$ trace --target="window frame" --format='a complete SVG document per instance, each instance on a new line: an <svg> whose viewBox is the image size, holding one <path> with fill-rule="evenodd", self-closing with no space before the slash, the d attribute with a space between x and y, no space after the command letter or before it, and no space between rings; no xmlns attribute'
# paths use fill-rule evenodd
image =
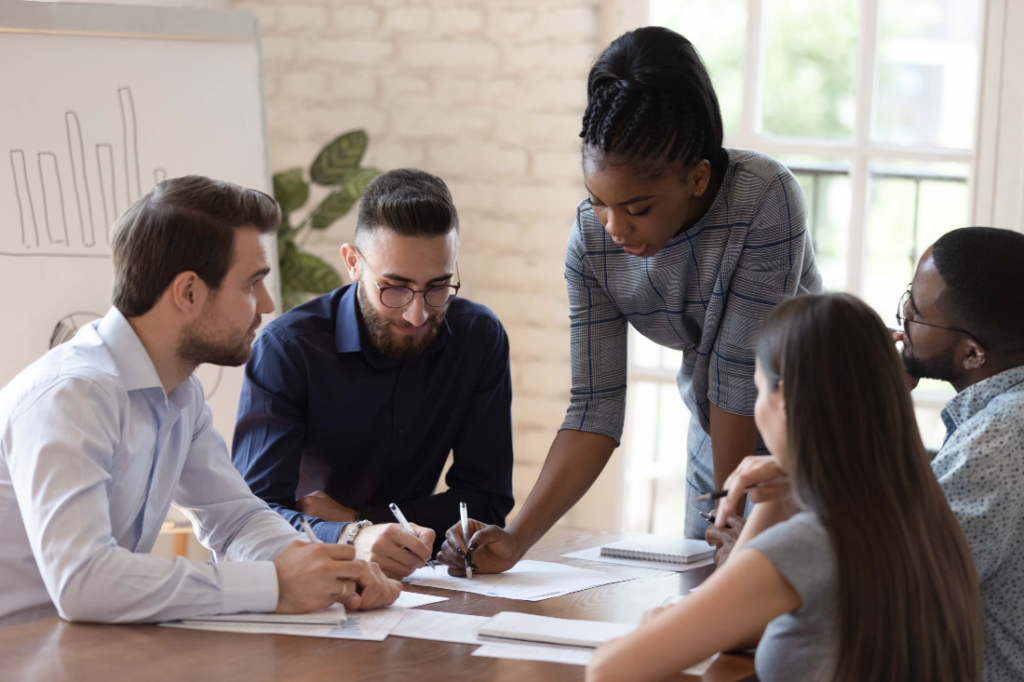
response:
<svg viewBox="0 0 1024 682"><path fill-rule="evenodd" d="M977 35L979 70L975 94L976 106L972 148L966 149L879 144L872 139L875 110L875 85L879 74L878 47L880 29L879 0L860 0L854 93L855 120L851 140L845 141L777 136L764 132L762 110L766 53L766 0L747 0L747 24L742 69L742 87L739 129L724 139L725 146L751 149L775 156L814 156L840 160L848 164L851 199L846 251L846 279L844 291L863 296L866 267L868 222L872 192L872 163L880 160L959 163L967 166L968 217L975 216L980 148L986 139L981 135L986 69L986 35L992 9L1000 0L980 0ZM643 2L640 17L636 8L624 5L627 0L609 0L609 22L605 27L606 37L614 38L632 18L635 25L650 25L650 2ZM676 382L677 370L637 366L631 348L628 357L628 384L653 383L659 386ZM625 519L625 478L628 467L628 456L620 459L617 522L619 528L637 519ZM940 409L949 399L949 394L917 391L913 395L915 407L933 410ZM627 401L623 444L628 452L633 441L634 406ZM647 518L649 532L654 513L653 502ZM631 328L630 336L639 335Z"/></svg>

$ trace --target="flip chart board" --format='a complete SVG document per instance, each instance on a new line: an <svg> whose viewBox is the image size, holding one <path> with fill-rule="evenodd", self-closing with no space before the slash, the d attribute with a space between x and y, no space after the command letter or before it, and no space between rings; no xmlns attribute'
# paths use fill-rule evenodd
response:
<svg viewBox="0 0 1024 682"><path fill-rule="evenodd" d="M271 191L258 25L252 14L242 11L0 1L0 141L0 321L3 337L0 370L0 387L48 349L109 309L112 280L110 229L118 215L162 178L201 174L267 192ZM220 432L230 441L241 383L241 368L202 367L199 371ZM274 243L268 243L272 262L276 262ZM276 272L267 283L276 291Z"/></svg>

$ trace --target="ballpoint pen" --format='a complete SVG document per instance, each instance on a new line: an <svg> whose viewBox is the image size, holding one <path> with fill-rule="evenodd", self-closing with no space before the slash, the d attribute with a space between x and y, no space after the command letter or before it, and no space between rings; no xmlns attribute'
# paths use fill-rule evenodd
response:
<svg viewBox="0 0 1024 682"><path fill-rule="evenodd" d="M473 576L473 565L471 561L471 552L469 548L469 534L468 511L467 506L465 502L460 502L460 513L463 537L466 548L466 552L464 558L467 578L471 580Z"/></svg>
<svg viewBox="0 0 1024 682"><path fill-rule="evenodd" d="M314 533L310 524L304 517L300 521L302 528L310 543L316 544L322 542ZM345 625L348 621L347 613L344 605L339 602L334 605L339 614L338 626Z"/></svg>
<svg viewBox="0 0 1024 682"><path fill-rule="evenodd" d="M417 537L416 534L402 512L395 503L390 503L389 508L404 530L415 537ZM436 565L433 559L429 559L424 563L434 569ZM407 551L412 552L408 547L402 547Z"/></svg>
<svg viewBox="0 0 1024 682"><path fill-rule="evenodd" d="M760 487L765 487L784 484L790 482L787 476L757 483L744 489L745 493ZM715 500L728 496L729 489L722 490L718 490L698 496L695 500L700 501Z"/></svg>

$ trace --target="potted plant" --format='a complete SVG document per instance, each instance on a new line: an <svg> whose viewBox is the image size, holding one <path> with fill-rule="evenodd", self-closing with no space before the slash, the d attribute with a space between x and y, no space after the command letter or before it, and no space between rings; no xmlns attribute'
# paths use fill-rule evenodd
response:
<svg viewBox="0 0 1024 682"><path fill-rule="evenodd" d="M293 225L291 215L306 205L310 192L309 184L303 176L303 169L296 168L276 174L273 178L274 195L282 210L282 221L277 237L283 310L286 311L309 300L310 296L327 293L342 285L341 277L331 265L317 256L301 249L314 231L326 229L343 216L356 204L368 183L381 172L377 169L359 166L369 141L365 131L357 130L339 136L324 147L309 168L309 181L334 190L297 225Z"/></svg>

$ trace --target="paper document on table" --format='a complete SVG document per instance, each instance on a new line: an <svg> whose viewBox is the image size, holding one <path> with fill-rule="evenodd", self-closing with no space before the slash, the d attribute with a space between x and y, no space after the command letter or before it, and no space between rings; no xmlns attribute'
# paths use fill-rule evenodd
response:
<svg viewBox="0 0 1024 682"><path fill-rule="evenodd" d="M465 644L479 645L487 643L476 635L477 630L481 625L489 620L487 617L428 610L410 610L405 612L401 621L391 632L392 636Z"/></svg>
<svg viewBox="0 0 1024 682"><path fill-rule="evenodd" d="M238 622L214 622L188 619L180 621L161 623L163 627L249 634L271 634L376 641L383 641L399 622L406 611L397 610L380 609L359 614L350 614L346 623L338 627L327 625L315 625Z"/></svg>
<svg viewBox="0 0 1024 682"><path fill-rule="evenodd" d="M193 617L187 620L202 622L230 622L305 625L329 625L337 628L344 623L347 618L344 606L340 604L335 604L329 607L318 611L302 614L254 613L241 613Z"/></svg>
<svg viewBox="0 0 1024 682"><path fill-rule="evenodd" d="M524 644L489 643L475 650L472 655L476 656L520 660L540 661L576 665L588 665L594 653L593 649L586 648L559 646L547 646ZM683 674L694 675L703 675L720 655L715 655L683 671Z"/></svg>
<svg viewBox="0 0 1024 682"><path fill-rule="evenodd" d="M543 646L524 644L489 643L480 647L473 652L473 656L521 660L541 661L574 665L588 665L594 653L594 649L584 648L553 646Z"/></svg>
<svg viewBox="0 0 1024 682"><path fill-rule="evenodd" d="M592 548L563 555L561 556L569 558L581 559L603 563L640 568L649 568L663 571L684 572L712 565L714 564L713 557L700 560L685 564L675 564L666 562L652 561L606 556L600 554L601 546Z"/></svg>
<svg viewBox="0 0 1024 682"><path fill-rule="evenodd" d="M406 591L403 591L392 605L385 607L381 609L397 610L412 609L421 606L447 601L449 598Z"/></svg>
<svg viewBox="0 0 1024 682"><path fill-rule="evenodd" d="M495 574L476 574L473 579L449 576L445 567L433 569L426 567L417 570L404 580L410 584L454 590L501 598L535 601L556 597L608 584L632 580L631 577L554 563L526 560L520 562L506 572Z"/></svg>
<svg viewBox="0 0 1024 682"><path fill-rule="evenodd" d="M684 674L695 675L703 675L719 656L719 654L714 654L714 655L703 661L694 665L683 671Z"/></svg>
<svg viewBox="0 0 1024 682"><path fill-rule="evenodd" d="M593 648L608 641L627 635L636 629L638 625L596 621L563 619L516 612L502 612L493 617L478 630L480 636Z"/></svg>
<svg viewBox="0 0 1024 682"><path fill-rule="evenodd" d="M687 564L712 557L716 550L706 540L645 534L604 545L600 549L601 555L613 557L677 564Z"/></svg>

